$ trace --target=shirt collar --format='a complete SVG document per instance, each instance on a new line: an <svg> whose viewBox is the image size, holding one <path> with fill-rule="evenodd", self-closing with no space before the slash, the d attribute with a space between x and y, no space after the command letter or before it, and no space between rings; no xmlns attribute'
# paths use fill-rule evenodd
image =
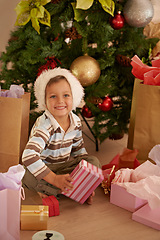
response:
<svg viewBox="0 0 160 240"><path fill-rule="evenodd" d="M66 131L68 132L74 130L75 128L80 126L80 121L77 115L75 115L72 111L69 113L70 121L70 126L68 130ZM57 121L50 112L46 109L45 112L46 116L50 119L51 123L53 126L54 130L57 130L59 128L63 131L64 131L61 127Z"/></svg>

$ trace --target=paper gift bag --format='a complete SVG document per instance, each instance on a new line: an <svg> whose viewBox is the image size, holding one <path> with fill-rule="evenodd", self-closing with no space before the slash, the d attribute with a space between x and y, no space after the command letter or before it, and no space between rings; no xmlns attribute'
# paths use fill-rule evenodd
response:
<svg viewBox="0 0 160 240"><path fill-rule="evenodd" d="M0 239L13 240L19 240L20 238L20 215L21 195L21 190L20 190L5 189L0 191L0 235Z"/></svg>
<svg viewBox="0 0 160 240"><path fill-rule="evenodd" d="M130 120L129 132L128 143L128 148L131 149L137 149L138 151L137 159L142 162L148 158L148 154L153 147L154 146L159 143L160 143L160 136L159 138L160 129L160 86L142 84L140 79L135 79L132 101Z"/></svg>
<svg viewBox="0 0 160 240"><path fill-rule="evenodd" d="M29 122L30 97L30 93L26 93L20 98L19 98L0 97L0 116L1 114L0 121L0 172L6 172L10 166L17 165L20 161L21 156L26 144L28 140Z"/></svg>
<svg viewBox="0 0 160 240"><path fill-rule="evenodd" d="M21 197L21 189L22 191L21 183L21 179L23 178L25 171L23 167L19 163L19 165L9 168L8 172L4 173L0 173L0 239L9 240L20 240L20 217Z"/></svg>

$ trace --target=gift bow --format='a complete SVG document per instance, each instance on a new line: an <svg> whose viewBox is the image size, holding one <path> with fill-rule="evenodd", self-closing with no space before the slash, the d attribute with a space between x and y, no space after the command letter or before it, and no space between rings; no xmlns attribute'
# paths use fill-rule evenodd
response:
<svg viewBox="0 0 160 240"><path fill-rule="evenodd" d="M152 61L152 66L149 66L145 64L141 61L137 55L135 55L132 59L131 64L133 68L132 69L132 73L135 77L140 79L143 80L143 83L149 85L156 85L160 86L160 59Z"/></svg>
<svg viewBox="0 0 160 240"><path fill-rule="evenodd" d="M50 14L43 6L50 2L52 0L21 0L15 9L17 14L17 19L15 24L16 26L20 26L25 25L31 20L33 28L40 34L40 27L39 23L45 24L46 25L50 27Z"/></svg>
<svg viewBox="0 0 160 240"><path fill-rule="evenodd" d="M114 11L115 7L115 5L114 1L110 0L99 0L100 4L101 4L103 9L107 12L113 16ZM94 0L77 0L76 7L77 9L81 9L86 10L90 8L93 4Z"/></svg>

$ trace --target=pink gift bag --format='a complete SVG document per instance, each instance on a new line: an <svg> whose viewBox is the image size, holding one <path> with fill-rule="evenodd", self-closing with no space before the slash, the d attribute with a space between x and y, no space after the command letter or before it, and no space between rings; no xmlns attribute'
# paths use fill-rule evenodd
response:
<svg viewBox="0 0 160 240"><path fill-rule="evenodd" d="M4 173L0 173L0 239L9 240L20 240L20 216L21 196L21 188L22 190L21 184L21 180L23 176L25 171L23 167L19 164L20 165L14 166L9 168L8 172Z"/></svg>

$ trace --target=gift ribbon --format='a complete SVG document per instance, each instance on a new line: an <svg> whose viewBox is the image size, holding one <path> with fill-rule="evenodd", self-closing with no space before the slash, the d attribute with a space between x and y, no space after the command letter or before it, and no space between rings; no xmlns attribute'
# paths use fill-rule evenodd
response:
<svg viewBox="0 0 160 240"><path fill-rule="evenodd" d="M45 209L40 209L42 210L34 210L34 213L39 214L45 211L43 210Z"/></svg>
<svg viewBox="0 0 160 240"><path fill-rule="evenodd" d="M15 9L17 14L17 19L15 25L17 26L21 26L25 25L31 20L33 28L40 34L40 23L43 24L44 24L50 27L51 26L50 19L51 18L50 14L43 6L52 1L50 0L30 0L26 1L22 0L17 5Z"/></svg>
<svg viewBox="0 0 160 240"><path fill-rule="evenodd" d="M32 214L32 212L36 214L44 213L48 213L48 211L45 211L43 207L42 209L38 210L21 210L22 214L23 213L31 212Z"/></svg>
<svg viewBox="0 0 160 240"><path fill-rule="evenodd" d="M21 187L21 199L24 200L25 200L25 192L23 187Z"/></svg>
<svg viewBox="0 0 160 240"><path fill-rule="evenodd" d="M108 174L108 179L107 180L103 180L102 184L101 185L103 189L104 187L104 193L107 194L110 192L110 186L111 182L110 184L110 178L112 174L115 169L116 166L114 164L111 170L109 176Z"/></svg>

